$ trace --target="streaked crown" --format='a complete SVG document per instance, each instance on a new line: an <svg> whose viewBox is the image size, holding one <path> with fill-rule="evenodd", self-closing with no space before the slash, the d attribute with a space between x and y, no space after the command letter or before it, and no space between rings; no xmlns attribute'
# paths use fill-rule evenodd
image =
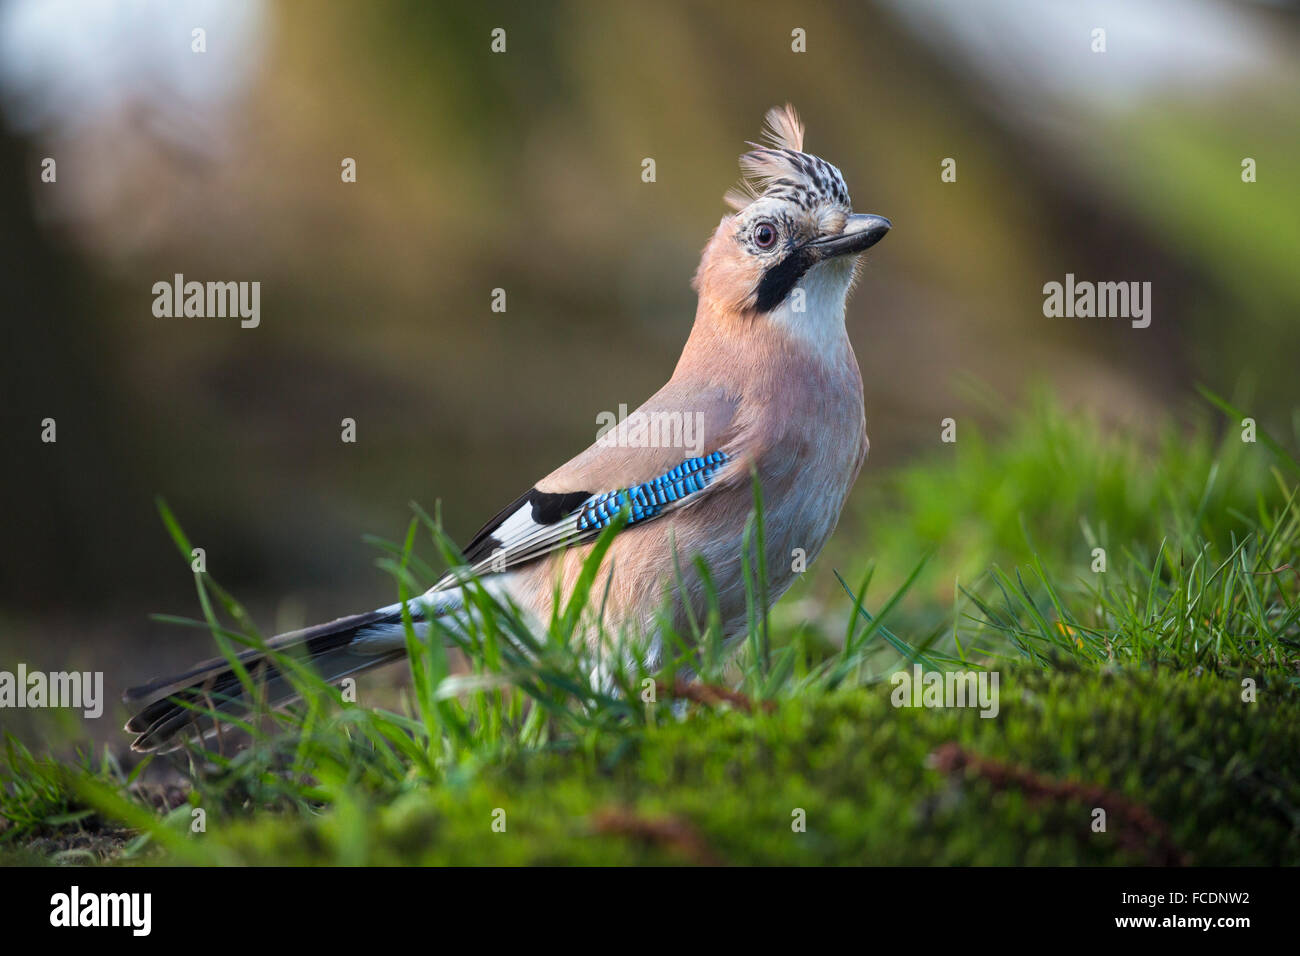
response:
<svg viewBox="0 0 1300 956"><path fill-rule="evenodd" d="M841 171L832 164L816 156L802 151L805 127L791 104L782 107L773 107L766 115L762 136L770 145L749 142L754 149L740 156L740 164L744 178L740 186L727 192L724 200L737 211L742 211L762 197L789 201L808 211L824 203L851 209L851 199Z"/></svg>

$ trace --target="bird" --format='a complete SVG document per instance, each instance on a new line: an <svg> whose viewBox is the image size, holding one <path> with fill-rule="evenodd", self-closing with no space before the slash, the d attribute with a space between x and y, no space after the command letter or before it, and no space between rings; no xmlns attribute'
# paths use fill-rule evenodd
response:
<svg viewBox="0 0 1300 956"><path fill-rule="evenodd" d="M549 622L555 600L570 594L598 537L613 522L623 522L600 562L600 611L580 639L595 642L613 630L644 635L644 666L657 668L665 652L655 633L665 605L675 626L707 617L710 598L696 559L709 569L725 641L745 634L748 613L741 557L758 481L762 497L767 601L776 602L799 574L793 554L810 564L830 537L869 452L861 372L846 329L846 304L865 252L887 235L892 223L880 215L854 213L843 174L834 164L804 151L805 126L791 104L768 110L761 138L740 157L741 182L723 195L728 208L706 244L692 284L697 296L696 318L668 383L584 450L540 480L486 523L463 549L463 561L420 597L405 604L417 628L428 634L430 617L453 618L467 607L467 569L494 598L514 604L531 622ZM136 752L180 747L189 729L212 733L215 711L235 713L244 704L242 682L228 659L217 659L125 692L124 701L136 711L126 725ZM272 638L269 648L303 654L323 680L331 682L403 658L407 652L402 602ZM293 685L258 648L241 654L243 668L262 674L265 702L276 707L294 700ZM659 428L646 440L646 424L682 421L691 428Z"/></svg>

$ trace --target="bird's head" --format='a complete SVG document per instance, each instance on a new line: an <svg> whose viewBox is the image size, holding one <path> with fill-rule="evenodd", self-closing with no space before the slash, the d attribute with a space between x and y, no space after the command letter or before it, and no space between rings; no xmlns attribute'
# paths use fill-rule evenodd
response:
<svg viewBox="0 0 1300 956"><path fill-rule="evenodd" d="M875 244L890 230L890 221L880 216L855 214L841 172L827 161L802 151L804 128L792 106L769 110L763 135L770 145L749 144L755 148L740 158L744 180L724 197L736 212L723 218L707 246L694 282L697 292L714 307L730 313L771 316L798 326L827 321L827 311L842 316L845 299L853 282L859 254Z"/></svg>

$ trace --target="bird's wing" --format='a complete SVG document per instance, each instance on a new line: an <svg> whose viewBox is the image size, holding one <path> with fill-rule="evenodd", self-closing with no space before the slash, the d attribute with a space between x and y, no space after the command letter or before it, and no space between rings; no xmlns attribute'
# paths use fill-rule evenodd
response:
<svg viewBox="0 0 1300 956"><path fill-rule="evenodd" d="M681 389L671 383L575 458L544 478L490 520L464 549L467 565L475 574L495 573L533 561L555 550L595 538L626 507L630 510L629 526L653 520L699 500L720 479L727 481L747 468L735 451L737 401L720 389ZM459 583L459 576L450 572L433 590Z"/></svg>

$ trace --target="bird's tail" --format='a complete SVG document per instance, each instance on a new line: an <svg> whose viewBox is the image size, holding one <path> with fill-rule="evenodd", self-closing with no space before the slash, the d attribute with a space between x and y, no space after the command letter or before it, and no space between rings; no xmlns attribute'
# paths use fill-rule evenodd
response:
<svg viewBox="0 0 1300 956"><path fill-rule="evenodd" d="M280 635L266 642L270 652L255 648L236 655L256 692L270 709L296 700L298 693L278 659L281 655L307 662L312 670L328 683L404 657L406 651L400 604ZM124 728L137 735L131 749L144 752L176 749L185 737L182 732L191 727L204 736L213 731L216 722L212 712L237 717L250 711L246 688L228 658L219 658L199 664L191 670L126 690L122 699L136 711ZM412 603L409 610L417 622L427 611L422 604Z"/></svg>

